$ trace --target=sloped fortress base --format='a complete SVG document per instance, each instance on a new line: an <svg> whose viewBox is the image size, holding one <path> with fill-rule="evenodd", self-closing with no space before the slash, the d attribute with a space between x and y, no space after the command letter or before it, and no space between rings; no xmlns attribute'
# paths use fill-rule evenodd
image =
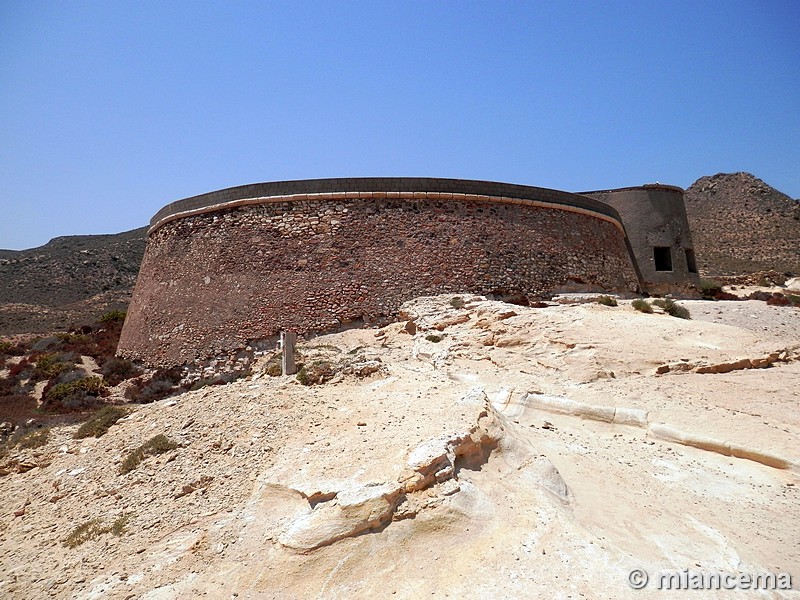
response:
<svg viewBox="0 0 800 600"><path fill-rule="evenodd" d="M536 299L563 285L578 284L634 293L642 286L619 213L608 204L585 196L527 186L460 180L408 178L380 179L365 178L294 181L242 186L179 201L164 208L152 219L146 251L119 346L119 355L162 366L182 364L246 346L252 340L267 339L286 329L301 333L331 330L345 324L394 316L403 301L419 296L462 292Z"/></svg>

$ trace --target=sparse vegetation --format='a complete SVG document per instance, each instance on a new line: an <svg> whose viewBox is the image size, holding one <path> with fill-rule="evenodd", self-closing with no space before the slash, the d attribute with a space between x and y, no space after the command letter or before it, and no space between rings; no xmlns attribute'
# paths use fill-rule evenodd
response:
<svg viewBox="0 0 800 600"><path fill-rule="evenodd" d="M50 429L46 427L31 431L23 435L16 440L15 445L21 449L34 449L46 445L49 439Z"/></svg>
<svg viewBox="0 0 800 600"><path fill-rule="evenodd" d="M45 380L52 379L66 372L73 370L75 366L77 357L73 354L69 353L45 353L36 358L36 363L32 375L35 380Z"/></svg>
<svg viewBox="0 0 800 600"><path fill-rule="evenodd" d="M91 418L80 426L78 430L74 433L74 438L79 439L90 437L98 438L105 434L117 421L127 415L128 411L117 406L105 406L93 414Z"/></svg>
<svg viewBox="0 0 800 600"><path fill-rule="evenodd" d="M600 304L605 306L614 307L619 306L615 297L604 295L597 298L596 302Z"/></svg>
<svg viewBox="0 0 800 600"><path fill-rule="evenodd" d="M205 387L212 385L219 385L223 383L220 379L213 377L208 378L202 378L197 380L193 382L188 391L197 391Z"/></svg>
<svg viewBox="0 0 800 600"><path fill-rule="evenodd" d="M178 443L168 438L162 434L158 434L137 448L129 452L126 456L120 468L120 473L125 474L134 470L148 456L153 456L161 454L179 447Z"/></svg>
<svg viewBox="0 0 800 600"><path fill-rule="evenodd" d="M674 317L685 319L691 319L690 312L684 307L679 305L669 298L660 298L653 301L653 304L663 309L668 314Z"/></svg>
<svg viewBox="0 0 800 600"><path fill-rule="evenodd" d="M715 298L718 294L722 293L722 283L711 279L701 279L699 283L698 288L704 298L710 299Z"/></svg>
<svg viewBox="0 0 800 600"><path fill-rule="evenodd" d="M102 367L103 378L107 385L112 386L117 385L123 381L137 376L141 374L141 370L128 360L114 357L107 361Z"/></svg>
<svg viewBox="0 0 800 600"><path fill-rule="evenodd" d="M159 369L148 379L141 377L135 380L133 385L126 390L125 397L129 400L139 403L150 403L167 397L173 394L185 390L180 384L183 377L183 372L181 368L176 367L169 369Z"/></svg>
<svg viewBox="0 0 800 600"><path fill-rule="evenodd" d="M301 367L296 376L297 380L302 384L308 386L324 383L332 378L335 373L332 363L325 360L317 360Z"/></svg>
<svg viewBox="0 0 800 600"><path fill-rule="evenodd" d="M464 307L465 306L465 302L462 297L456 296L450 300L450 304L453 308L460 309Z"/></svg>
<svg viewBox="0 0 800 600"><path fill-rule="evenodd" d="M100 519L96 518L86 522L76 527L67 537L63 542L66 547L70 548L74 548L90 540L95 539L103 534L110 533L116 536L120 536L123 532L131 517L129 514L124 514L119 517L109 526L102 526Z"/></svg>
<svg viewBox="0 0 800 600"><path fill-rule="evenodd" d="M249 370L237 370L225 373L217 374L207 378L202 378L194 382L190 387L190 391L196 391L205 387L213 385L223 385L237 380L238 379L252 375L252 371L248 369Z"/></svg>
<svg viewBox="0 0 800 600"><path fill-rule="evenodd" d="M117 322L121 323L125 320L127 312L123 310L112 310L102 315L99 320L102 323L107 324L113 322Z"/></svg>
<svg viewBox="0 0 800 600"><path fill-rule="evenodd" d="M57 404L67 408L77 408L82 407L88 397L96 398L107 394L107 388L100 377L93 377L84 377L73 381L57 384L46 392L45 399L48 404Z"/></svg>
<svg viewBox="0 0 800 600"><path fill-rule="evenodd" d="M317 345L312 345L304 346L304 350L324 350L339 353L343 351L338 347L331 344L319 344Z"/></svg>
<svg viewBox="0 0 800 600"><path fill-rule="evenodd" d="M88 343L92 340L89 336L82 333L75 333L61 332L57 333L55 337L65 344L84 344Z"/></svg>
<svg viewBox="0 0 800 600"><path fill-rule="evenodd" d="M264 371L268 376L273 377L277 377L282 375L282 363L280 354L270 358L265 367Z"/></svg>
<svg viewBox="0 0 800 600"><path fill-rule="evenodd" d="M426 341L427 340L433 343L437 343L439 342L444 338L440 335L434 334L429 334L425 336Z"/></svg>
<svg viewBox="0 0 800 600"><path fill-rule="evenodd" d="M23 355L25 352L25 348L21 346L10 341L0 341L0 355L17 356Z"/></svg>
<svg viewBox="0 0 800 600"><path fill-rule="evenodd" d="M653 313L653 310L651 306L646 300L640 298L632 301L631 306L637 311L649 314Z"/></svg>

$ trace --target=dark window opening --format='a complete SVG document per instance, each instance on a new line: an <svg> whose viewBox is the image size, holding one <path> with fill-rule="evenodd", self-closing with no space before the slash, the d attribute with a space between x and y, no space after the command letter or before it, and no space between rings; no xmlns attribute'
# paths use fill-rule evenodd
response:
<svg viewBox="0 0 800 600"><path fill-rule="evenodd" d="M654 254L655 270L658 271L672 271L672 264L671 249L668 245L667 247L653 247Z"/></svg>
<svg viewBox="0 0 800 600"><path fill-rule="evenodd" d="M688 272L691 273L697 273L696 257L693 249L685 249Z"/></svg>

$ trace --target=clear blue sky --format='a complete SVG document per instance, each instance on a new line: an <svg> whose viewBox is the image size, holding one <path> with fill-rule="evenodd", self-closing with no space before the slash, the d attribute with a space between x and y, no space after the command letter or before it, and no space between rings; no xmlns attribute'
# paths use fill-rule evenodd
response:
<svg viewBox="0 0 800 600"><path fill-rule="evenodd" d="M301 2L61 1L3 0L0 4L0 249L38 246L59 235L117 232L144 225L161 206L177 199L225 187L260 181L341 176L433 176L496 180L576 191L636 185L656 181L687 187L701 175L746 170L793 197L800 197L800 1L647 2L585 1L472 2L356 1Z"/></svg>

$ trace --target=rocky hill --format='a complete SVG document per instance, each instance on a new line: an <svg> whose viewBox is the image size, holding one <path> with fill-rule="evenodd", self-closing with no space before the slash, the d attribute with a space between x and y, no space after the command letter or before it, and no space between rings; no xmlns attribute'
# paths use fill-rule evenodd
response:
<svg viewBox="0 0 800 600"><path fill-rule="evenodd" d="M67 327L73 323L91 322L106 310L126 307L132 291L145 248L146 227L112 235L97 235L57 237L41 247L21 251L0 250L0 334L23 332L42 332Z"/></svg>
<svg viewBox="0 0 800 600"><path fill-rule="evenodd" d="M704 276L733 275L772 270L781 273L800 273L800 202L776 190L751 174L741 172L737 173L721 173L700 178L686 190L686 207L700 270Z"/></svg>

